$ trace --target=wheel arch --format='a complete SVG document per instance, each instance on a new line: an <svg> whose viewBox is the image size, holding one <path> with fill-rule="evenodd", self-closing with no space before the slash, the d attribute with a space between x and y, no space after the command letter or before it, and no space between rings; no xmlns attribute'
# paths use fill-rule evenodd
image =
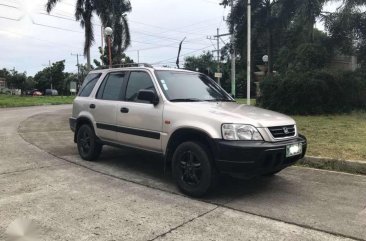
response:
<svg viewBox="0 0 366 241"><path fill-rule="evenodd" d="M175 130L173 133L172 133L168 141L166 149L164 161L165 163L165 168L169 165L170 165L173 154L176 148L182 143L188 141L197 141L206 146L210 152L210 153L213 159L215 155L215 144L211 136L206 132L202 130L194 128L186 127ZM215 165L215 161L213 164Z"/></svg>
<svg viewBox="0 0 366 241"><path fill-rule="evenodd" d="M82 116L78 118L77 117L75 130L74 135L74 143L76 143L77 139L77 134L79 129L82 125L86 124L90 125L90 126L93 130L93 132L94 130L95 132L94 127L92 122L88 117Z"/></svg>

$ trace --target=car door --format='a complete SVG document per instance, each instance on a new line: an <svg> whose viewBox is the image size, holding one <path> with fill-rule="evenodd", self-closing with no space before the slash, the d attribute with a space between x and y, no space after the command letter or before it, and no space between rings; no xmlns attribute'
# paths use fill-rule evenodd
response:
<svg viewBox="0 0 366 241"><path fill-rule="evenodd" d="M145 89L153 90L157 94L156 87L149 72L145 71L131 71L129 75L129 79L126 86L124 101L118 103L118 108L119 112L117 115L117 123L119 127L118 134L119 142L126 145L148 150L159 152L161 152L161 141L163 106L162 100L156 105L144 102L138 100L137 96L139 91Z"/></svg>
<svg viewBox="0 0 366 241"><path fill-rule="evenodd" d="M116 115L118 103L120 101L123 99L123 89L122 87L124 83L126 75L126 72L114 72L107 74L100 86L96 95L94 106L94 117L96 124L96 133L98 137L106 141L118 142L118 138L116 130Z"/></svg>

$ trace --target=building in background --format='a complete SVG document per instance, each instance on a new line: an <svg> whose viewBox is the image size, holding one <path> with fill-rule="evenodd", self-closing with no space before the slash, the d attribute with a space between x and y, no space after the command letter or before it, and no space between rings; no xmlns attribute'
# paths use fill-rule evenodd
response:
<svg viewBox="0 0 366 241"><path fill-rule="evenodd" d="M6 82L5 78L0 78L0 89L6 88Z"/></svg>

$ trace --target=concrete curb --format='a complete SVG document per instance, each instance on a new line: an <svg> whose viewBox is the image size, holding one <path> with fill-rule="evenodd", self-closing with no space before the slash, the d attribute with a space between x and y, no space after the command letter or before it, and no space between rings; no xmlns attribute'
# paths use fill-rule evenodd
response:
<svg viewBox="0 0 366 241"><path fill-rule="evenodd" d="M299 165L316 168L321 169L337 171L350 173L357 174L366 175L366 161L346 160L340 160L328 158L318 157L309 156L305 156L303 159L298 162Z"/></svg>

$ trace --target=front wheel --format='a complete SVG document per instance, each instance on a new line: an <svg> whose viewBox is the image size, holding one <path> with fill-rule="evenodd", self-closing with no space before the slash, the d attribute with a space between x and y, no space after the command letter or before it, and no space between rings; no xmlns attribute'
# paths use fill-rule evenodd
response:
<svg viewBox="0 0 366 241"><path fill-rule="evenodd" d="M90 126L85 124L80 127L77 133L77 145L79 153L82 159L89 161L92 161L96 159L100 156L102 149L102 145L98 143L97 144L96 137L94 131Z"/></svg>
<svg viewBox="0 0 366 241"><path fill-rule="evenodd" d="M283 169L279 170L267 173L263 174L264 177L270 177L274 176L280 172L283 171L281 170Z"/></svg>
<svg viewBox="0 0 366 241"><path fill-rule="evenodd" d="M173 155L172 162L172 173L177 185L182 192L190 196L196 197L200 197L208 193L215 185L217 181L217 175L216 170L212 163L212 159L210 154L208 150L205 146L200 143L196 142L184 142L178 146Z"/></svg>

